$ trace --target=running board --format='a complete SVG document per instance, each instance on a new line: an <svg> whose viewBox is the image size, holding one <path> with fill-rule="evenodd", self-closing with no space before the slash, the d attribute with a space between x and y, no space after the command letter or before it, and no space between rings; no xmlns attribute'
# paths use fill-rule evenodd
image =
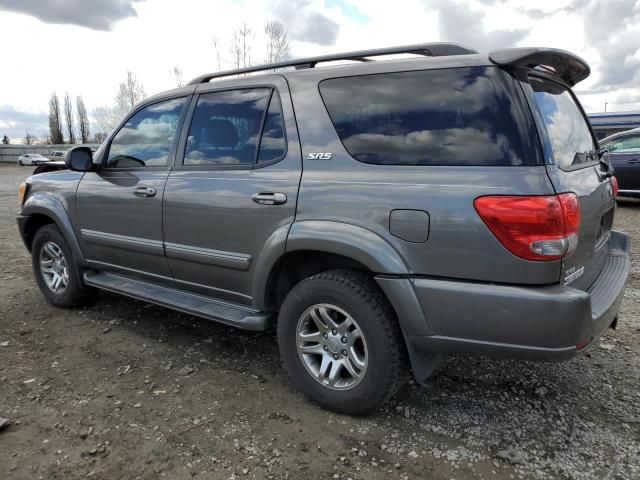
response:
<svg viewBox="0 0 640 480"><path fill-rule="evenodd" d="M273 325L273 315L270 313L258 311L245 306L213 299L208 297L126 277L112 273L98 272L84 272L84 281L86 285L113 292L186 313L215 321L231 326L246 330L258 331L267 329Z"/></svg>

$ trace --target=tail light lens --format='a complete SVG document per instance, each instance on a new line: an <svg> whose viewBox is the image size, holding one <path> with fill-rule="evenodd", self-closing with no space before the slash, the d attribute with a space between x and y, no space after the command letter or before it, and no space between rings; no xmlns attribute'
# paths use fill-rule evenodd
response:
<svg viewBox="0 0 640 480"><path fill-rule="evenodd" d="M617 178L614 176L611 177L612 192L612 196L615 198L617 197L619 189L619 186Z"/></svg>
<svg viewBox="0 0 640 480"><path fill-rule="evenodd" d="M572 254L577 247L580 222L580 212L578 199L574 192L548 196L487 196L477 198L474 202L475 209L487 226L505 248L515 255L526 260L543 261L552 261L564 258Z"/></svg>

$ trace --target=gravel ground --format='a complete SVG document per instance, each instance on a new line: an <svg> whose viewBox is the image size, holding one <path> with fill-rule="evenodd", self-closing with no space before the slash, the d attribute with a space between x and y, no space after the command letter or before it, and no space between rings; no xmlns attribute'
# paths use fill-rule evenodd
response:
<svg viewBox="0 0 640 480"><path fill-rule="evenodd" d="M452 479L475 478L576 479L640 479L640 274L637 248L633 249L634 263L617 330L607 332L598 344L576 359L562 364L526 363L461 356L450 356L424 388L409 382L383 411L368 418L349 418L317 409L292 388L280 367L274 332L248 333L102 292L88 308L66 311L46 304L32 277L30 259L19 238L15 224L17 186L32 169L0 165L0 237L2 241L0 285L4 294L0 302L0 417L9 417L11 424L0 431L0 479L72 479L76 478L135 479L229 478ZM640 244L640 202L619 203L615 227L632 235L635 246Z"/></svg>

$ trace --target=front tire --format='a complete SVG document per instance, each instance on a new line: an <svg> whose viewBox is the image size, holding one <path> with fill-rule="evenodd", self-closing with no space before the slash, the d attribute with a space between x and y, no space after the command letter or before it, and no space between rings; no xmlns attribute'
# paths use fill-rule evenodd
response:
<svg viewBox="0 0 640 480"><path fill-rule="evenodd" d="M399 328L394 314L386 299L371 278L362 273L348 270L335 270L308 277L294 287L283 302L278 321L278 342L283 365L296 385L309 399L323 407L339 413L355 415L367 414L377 409L389 399L397 389L400 376L401 350Z"/></svg>
<svg viewBox="0 0 640 480"><path fill-rule="evenodd" d="M32 246L32 265L37 284L48 302L57 307L64 308L70 308L81 304L86 299L87 290L82 281L80 270L74 260L67 242L57 226L50 224L42 227L36 232Z"/></svg>

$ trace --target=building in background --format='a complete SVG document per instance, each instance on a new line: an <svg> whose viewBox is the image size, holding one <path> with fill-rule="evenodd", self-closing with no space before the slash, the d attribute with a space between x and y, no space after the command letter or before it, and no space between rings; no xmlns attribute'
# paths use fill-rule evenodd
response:
<svg viewBox="0 0 640 480"><path fill-rule="evenodd" d="M592 113L588 115L598 139L601 139L613 134L635 128L640 127L640 111L631 111L627 112L614 112Z"/></svg>

